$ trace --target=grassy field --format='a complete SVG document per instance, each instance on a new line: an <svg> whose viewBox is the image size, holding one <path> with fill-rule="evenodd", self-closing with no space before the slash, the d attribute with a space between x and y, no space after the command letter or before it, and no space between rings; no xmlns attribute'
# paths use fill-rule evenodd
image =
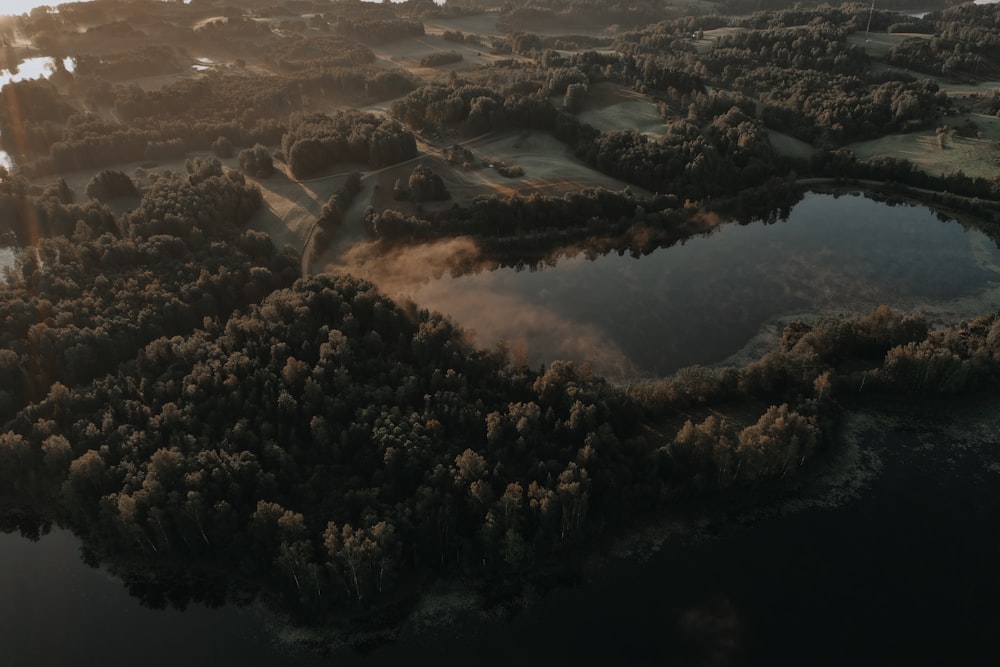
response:
<svg viewBox="0 0 1000 667"><path fill-rule="evenodd" d="M449 18L430 18L424 19L425 31L428 35L433 34L439 34L445 31L459 31L465 34L492 35L502 34L497 26L498 14L494 13L486 13L478 15Z"/></svg>
<svg viewBox="0 0 1000 667"><path fill-rule="evenodd" d="M460 72L504 58L521 58L516 55L506 54L501 56L491 55L489 47L445 40L437 33L392 42L372 49L378 59L376 64L401 67L425 81L445 81L450 71ZM425 67L420 64L422 58L430 54L444 51L456 51L464 57L461 61L436 67Z"/></svg>
<svg viewBox="0 0 1000 667"><path fill-rule="evenodd" d="M981 137L947 137L942 148L934 130L908 134L896 134L869 141L852 144L848 146L861 160L879 156L893 156L907 159L925 171L934 175L951 173L960 170L969 176L992 178L997 175L1000 164L1000 119L979 114L965 114L947 118L947 125L951 127L962 125L967 121L973 122L982 133Z"/></svg>
<svg viewBox="0 0 1000 667"><path fill-rule="evenodd" d="M321 212L323 206L333 194L340 190L346 178L346 172L325 178L299 182L291 179L284 171L277 171L268 179L254 180L261 189L264 196L264 206L248 224L249 228L263 231L271 237L276 247L282 248L290 244L298 250L302 250L303 244L313 224Z"/></svg>
<svg viewBox="0 0 1000 667"><path fill-rule="evenodd" d="M526 132L519 134L507 134L489 137L470 146L476 156L487 162L518 163L524 170L524 176L516 179L508 179L491 170L484 170L481 174L483 181L506 191L511 189L521 194L536 192L552 195L574 192L587 187L602 187L613 190L621 190L629 184L605 175L590 168L573 157L563 143L546 133ZM650 194L640 188L630 186L638 197Z"/></svg>
<svg viewBox="0 0 1000 667"><path fill-rule="evenodd" d="M710 52L721 38L727 36L745 31L745 28L731 27L723 27L715 29L704 31L702 39L694 41L697 50L701 55Z"/></svg>
<svg viewBox="0 0 1000 667"><path fill-rule="evenodd" d="M870 57L878 59L884 58L893 47L906 40L912 38L930 39L931 35L911 33L892 33L872 32L867 35L862 31L848 35L847 40L848 44L863 47L865 51Z"/></svg>
<svg viewBox="0 0 1000 667"><path fill-rule="evenodd" d="M582 122L589 124L602 131L629 129L654 137L662 136L664 132L664 123L657 107L649 98L626 87L610 83L602 82L592 86L588 93L584 110L577 115Z"/></svg>
<svg viewBox="0 0 1000 667"><path fill-rule="evenodd" d="M768 134L771 144L775 151L780 155L793 158L808 158L813 154L814 149L810 144L786 134L769 129Z"/></svg>
<svg viewBox="0 0 1000 667"><path fill-rule="evenodd" d="M618 190L628 187L638 196L651 196L647 191L600 173L581 163L568 153L566 146L547 133L526 133L490 135L465 145L473 155L472 168L449 164L441 155L428 151L415 159L367 174L362 182L363 188L346 214L344 223L330 247L310 260L313 267L344 266L344 262L362 264L357 252L348 260L344 255L367 239L362 222L365 209L370 205L377 210L394 208L407 216L469 204L479 195L524 196L534 193L556 196L577 192L585 188L596 187ZM280 186L273 193L264 192L270 208L269 215L259 216L270 225L272 236L278 244L283 227L294 233L307 234L313 205L294 201L295 193L291 186ZM397 180L407 183L410 173L417 164L425 165L441 177L451 197L445 201L416 204L408 200L396 201L392 194ZM521 166L525 173L522 177L508 178L498 173L494 167L500 163ZM319 206L326 200L320 197Z"/></svg>

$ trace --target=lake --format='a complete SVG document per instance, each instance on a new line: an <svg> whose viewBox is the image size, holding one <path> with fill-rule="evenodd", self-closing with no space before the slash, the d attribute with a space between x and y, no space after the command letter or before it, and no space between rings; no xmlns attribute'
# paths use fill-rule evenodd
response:
<svg viewBox="0 0 1000 667"><path fill-rule="evenodd" d="M716 364L739 352L750 341L772 341L783 320L833 313L862 313L884 303L895 309L921 311L933 322L956 321L1000 307L1000 251L982 232L966 230L956 222L942 222L928 209L902 205L894 207L857 195L808 194L792 211L789 220L775 224L721 225L714 233L638 258L613 254L588 261L582 253L535 271L505 269L455 277L427 278L415 285L399 285L397 267L412 264L406 253L372 271L369 277L395 296L412 298L418 305L450 315L458 323L476 333L477 343L489 347L504 339L535 365L561 359L591 363L597 371L620 380L642 375L662 376L690 364ZM413 256L424 257L430 253L415 249Z"/></svg>
<svg viewBox="0 0 1000 667"><path fill-rule="evenodd" d="M113 576L82 564L77 538L58 530L36 541L0 534L0 645L5 666L71 664L84 655L100 655L100 665L352 665L451 664L460 660L480 665L541 664L613 665L848 664L989 664L1000 623L998 611L1000 536L993 528L1000 511L1000 457L994 443L1000 424L997 410L966 414L972 407L938 407L962 428L984 418L981 430L958 439L934 425L877 423L858 429L857 446L836 454L845 492L790 513L717 528L716 537L683 547L674 540L647 559L600 571L584 585L548 594L512 621L485 624L469 634L445 628L428 635L405 634L399 642L360 655L344 649L324 658L288 652L277 643L268 616L251 609L190 607L185 611L144 609ZM902 307L919 306L942 320L999 305L994 298L1000 254L985 237L916 207L892 207L860 197L812 194L795 207L787 223L721 226L715 234L641 257L571 258L543 271L503 271L432 280L411 291L414 299L437 298L462 325L493 303L533 312L554 311L549 337L533 331L527 353L536 357L558 349L567 329L592 327L592 344L618 350L623 370L659 373L686 361L716 362L737 351L769 321L797 314L862 309L883 302ZM480 339L497 335L483 327ZM485 305L469 304L477 293ZM514 327L530 326L527 316Z"/></svg>
<svg viewBox="0 0 1000 667"><path fill-rule="evenodd" d="M55 59L47 57L35 57L22 60L15 71L4 69L0 70L0 87L12 82L49 77L55 70ZM63 58L63 64L67 71L73 72L75 64L73 58Z"/></svg>

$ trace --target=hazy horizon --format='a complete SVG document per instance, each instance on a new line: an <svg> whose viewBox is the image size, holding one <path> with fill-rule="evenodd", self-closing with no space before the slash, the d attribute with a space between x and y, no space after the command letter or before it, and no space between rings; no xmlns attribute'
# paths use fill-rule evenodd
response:
<svg viewBox="0 0 1000 667"><path fill-rule="evenodd" d="M24 14L29 12L36 7L43 6L57 7L62 4L74 4L80 2L89 2L93 0L67 0L67 2L47 2L43 0L4 0L2 9L0 7L0 16L6 15L13 16ZM445 0L434 0L438 4L445 4ZM379 2L382 0L364 0L372 2ZM401 2L404 0L392 0L395 2ZM188 4L191 0L185 0Z"/></svg>

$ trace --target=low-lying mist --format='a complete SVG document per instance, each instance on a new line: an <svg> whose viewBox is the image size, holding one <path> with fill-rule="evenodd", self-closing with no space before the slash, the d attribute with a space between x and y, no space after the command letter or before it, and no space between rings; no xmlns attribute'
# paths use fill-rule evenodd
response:
<svg viewBox="0 0 1000 667"><path fill-rule="evenodd" d="M580 363L588 363L597 371L614 379L635 375L637 370L609 333L592 323L580 321L559 311L559 304L547 297L545 287L540 285L534 294L512 293L493 272L501 265L495 260L484 258L475 240L467 237L409 247L387 249L376 243L362 244L346 252L336 264L328 266L326 270L347 272L369 279L396 300L413 300L419 307L442 312L450 317L466 330L477 346L490 347L503 343L510 347L513 361L537 365L555 360L570 360ZM554 254L554 257L575 255L585 250L581 245ZM530 271L544 271L543 263Z"/></svg>

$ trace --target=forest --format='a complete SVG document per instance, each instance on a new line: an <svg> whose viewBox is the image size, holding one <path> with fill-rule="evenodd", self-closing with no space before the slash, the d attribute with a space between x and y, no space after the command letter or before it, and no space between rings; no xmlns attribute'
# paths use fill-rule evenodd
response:
<svg viewBox="0 0 1000 667"><path fill-rule="evenodd" d="M0 440L6 500L47 509L85 535L92 553L126 578L144 580L149 559L160 568L219 568L210 594L274 596L304 619L347 606L359 612L402 601L395 591L427 575L525 573L565 557L619 523L713 489L749 488L800 467L832 443L832 424L864 376L867 396L985 391L1000 381L1000 319L990 316L944 332L930 332L921 319L882 308L865 317L789 324L777 350L742 368L689 368L666 380L648 381L624 390L566 361L535 369L512 363L503 349L476 350L450 321L409 304L396 304L366 282L345 275L296 280L296 257L275 252L266 236L239 227L260 200L254 189L209 161L143 188L139 206L109 227L78 223L70 235L42 238L8 278L3 294L2 408L7 430ZM54 193L34 193L26 186L19 205L60 209ZM150 604L185 603L177 590L145 584ZM117 180L104 174L93 187L107 187Z"/></svg>
<svg viewBox="0 0 1000 667"><path fill-rule="evenodd" d="M1000 388L1000 314L985 314L944 329L884 305L865 315L789 321L769 352L743 365L684 368L672 376L618 384L567 360L530 366L504 345L481 347L456 323L347 272L308 271L342 242L371 242L379 253L453 238L474 239L484 263L535 266L570 248L641 255L710 232L719 215L741 222L783 220L813 179L832 186L861 180L895 197L920 197L998 239L1000 178L933 170L897 156L858 157L857 142L935 132L940 150L957 135L946 124L960 105L995 118L1000 108L997 92L955 97L947 86L990 81L996 75L1000 9L966 4L938 8L920 19L856 4L784 7L735 0L697 17L647 2L564 2L499 7L496 34L479 34L457 21L491 16L480 3L279 2L163 4L147 12L110 0L15 16L0 27L6 49L22 35L42 54L74 54L75 66L0 87L0 145L13 162L0 170L0 236L18 255L0 283L0 527L33 536L56 524L82 537L89 559L119 575L150 606L261 600L301 623L399 623L427 582L448 578L491 593L579 566L584 556L651 516L766 492L779 480L824 464L845 413L891 400L989 394ZM532 172L479 153L481 138L553 138L559 160L620 186L533 187ZM293 208L277 196L295 187L316 203L289 246L254 225ZM656 110L656 131L605 123L596 112L608 91ZM861 43L868 31L905 36L877 57ZM205 73L190 74L196 52L229 60ZM437 40L424 51L391 51L425 39ZM780 149L777 134L805 147L797 153ZM182 586L193 571L205 585Z"/></svg>

